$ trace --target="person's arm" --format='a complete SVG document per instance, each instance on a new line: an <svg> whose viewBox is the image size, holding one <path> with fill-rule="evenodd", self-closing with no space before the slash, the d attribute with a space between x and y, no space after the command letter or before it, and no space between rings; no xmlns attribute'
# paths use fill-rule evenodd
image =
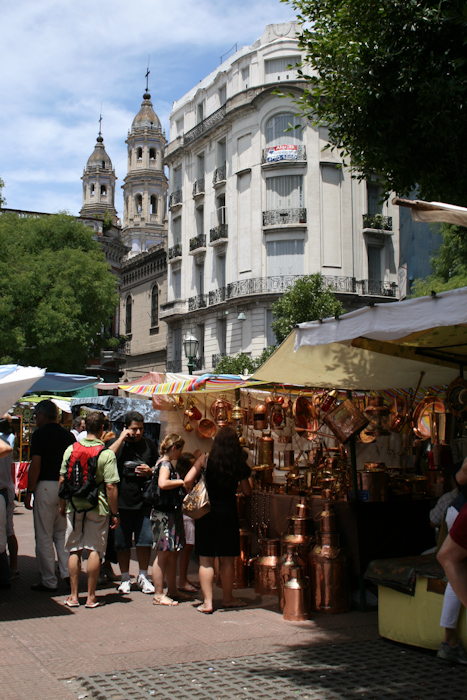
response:
<svg viewBox="0 0 467 700"><path fill-rule="evenodd" d="M0 458L6 457L7 456L12 452L12 448L10 444L1 439L0 442Z"/></svg>
<svg viewBox="0 0 467 700"><path fill-rule="evenodd" d="M467 483L467 458L466 458L463 463L460 469L457 473L455 478L457 483L461 486L465 486Z"/></svg>
<svg viewBox="0 0 467 700"><path fill-rule="evenodd" d="M41 464L41 457L38 455L33 455L30 466L28 472L28 477L27 492L24 503L26 509L30 509L33 507L31 505L32 495L36 486L40 474Z"/></svg>
<svg viewBox="0 0 467 700"><path fill-rule="evenodd" d="M110 445L107 447L112 451L113 451L116 456L118 452L126 439L131 433L128 428L124 428L117 439Z"/></svg>
<svg viewBox="0 0 467 700"><path fill-rule="evenodd" d="M243 494L247 496L251 495L252 491L251 485L248 477L246 478L241 480L240 482L240 486L243 493Z"/></svg>
<svg viewBox="0 0 467 700"><path fill-rule="evenodd" d="M170 479L170 469L162 464L159 471L158 483L159 487L163 490L168 490L177 488L184 485L184 481L181 479Z"/></svg>
<svg viewBox="0 0 467 700"><path fill-rule="evenodd" d="M115 529L119 525L120 521L118 510L118 489L116 483L106 484L106 495L110 510L110 529Z"/></svg>
<svg viewBox="0 0 467 700"><path fill-rule="evenodd" d="M196 482L201 472L204 465L206 456L205 454L201 454L186 475L184 480L184 484L187 489L191 490Z"/></svg>

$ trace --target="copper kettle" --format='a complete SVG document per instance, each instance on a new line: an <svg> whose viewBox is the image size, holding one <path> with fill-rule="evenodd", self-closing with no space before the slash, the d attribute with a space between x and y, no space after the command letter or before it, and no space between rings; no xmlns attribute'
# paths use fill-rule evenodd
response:
<svg viewBox="0 0 467 700"><path fill-rule="evenodd" d="M291 567L289 580L284 583L284 600L283 619L290 621L303 621L309 619L309 589L308 580L302 576L302 568L299 566Z"/></svg>

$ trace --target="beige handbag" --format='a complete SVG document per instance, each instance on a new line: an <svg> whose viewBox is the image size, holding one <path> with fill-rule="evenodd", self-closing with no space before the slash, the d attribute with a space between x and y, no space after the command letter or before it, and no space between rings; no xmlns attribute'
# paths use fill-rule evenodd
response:
<svg viewBox="0 0 467 700"><path fill-rule="evenodd" d="M211 511L211 507L205 479L205 468L203 468L201 472L199 480L193 488L191 492L186 495L183 501L182 508L182 512L195 520L199 519Z"/></svg>

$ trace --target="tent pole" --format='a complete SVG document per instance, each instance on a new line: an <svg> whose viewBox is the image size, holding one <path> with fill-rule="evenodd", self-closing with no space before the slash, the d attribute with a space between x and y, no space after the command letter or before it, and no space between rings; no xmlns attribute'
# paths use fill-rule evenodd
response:
<svg viewBox="0 0 467 700"><path fill-rule="evenodd" d="M352 500L358 501L358 490L357 469L356 446L356 439L354 435L349 440L351 469L352 489ZM364 612L366 609L366 591L363 577L360 572L358 578L359 586L360 610ZM352 391L347 390L347 397L350 401L352 398ZM358 527L358 520L357 522L357 529Z"/></svg>

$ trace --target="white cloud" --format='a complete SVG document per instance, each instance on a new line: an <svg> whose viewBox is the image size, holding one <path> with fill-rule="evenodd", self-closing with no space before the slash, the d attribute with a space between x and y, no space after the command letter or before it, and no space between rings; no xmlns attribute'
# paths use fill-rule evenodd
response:
<svg viewBox="0 0 467 700"><path fill-rule="evenodd" d="M142 99L147 61L150 53L150 89L155 110L167 132L171 105L218 65L220 56L238 41L238 48L253 43L262 33L266 24L293 19L293 8L276 0L238 0L234 3L205 0L173 0L169 3L160 0L102 0L97 3L93 0L8 0L3 4L0 37L2 76L2 109L0 115L0 132L2 136L2 158L0 175L6 182L4 193L9 207L45 211L65 209L77 214L81 206L81 175L87 160L93 150L98 130L98 117L102 107L105 145L122 185L126 167L126 136ZM119 211L122 206L121 195L115 203Z"/></svg>

